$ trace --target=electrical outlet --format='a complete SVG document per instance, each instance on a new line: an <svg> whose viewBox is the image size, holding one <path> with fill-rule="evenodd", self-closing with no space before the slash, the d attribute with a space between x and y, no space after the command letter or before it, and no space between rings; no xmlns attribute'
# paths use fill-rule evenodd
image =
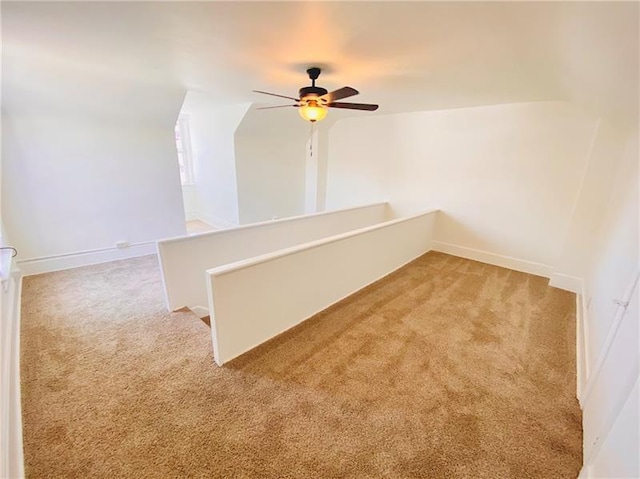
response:
<svg viewBox="0 0 640 479"><path fill-rule="evenodd" d="M130 246L128 241L122 240L118 241L117 240L115 244L116 246L116 247L121 249L126 248Z"/></svg>

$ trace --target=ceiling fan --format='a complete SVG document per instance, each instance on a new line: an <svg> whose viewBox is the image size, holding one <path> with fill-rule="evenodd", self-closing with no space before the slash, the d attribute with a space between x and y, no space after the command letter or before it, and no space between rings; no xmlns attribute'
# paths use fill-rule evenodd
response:
<svg viewBox="0 0 640 479"><path fill-rule="evenodd" d="M261 91L253 90L254 92L288 99L296 102L295 104L264 107L256 109L267 109L289 107L299 108L299 112L302 118L313 123L321 120L325 118L327 114L328 108L336 108L356 110L373 111L378 110L378 105L372 104L339 102L339 100L357 95L359 92L353 88L346 86L337 90L330 92L324 88L316 86L315 82L321 73L321 69L317 67L313 67L306 70L312 83L311 86L304 87L299 90L299 98L297 98Z"/></svg>

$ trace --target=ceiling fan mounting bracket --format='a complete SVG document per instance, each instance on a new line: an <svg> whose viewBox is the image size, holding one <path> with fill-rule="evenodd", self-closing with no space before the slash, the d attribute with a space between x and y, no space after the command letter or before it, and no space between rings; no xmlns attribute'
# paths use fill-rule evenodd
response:
<svg viewBox="0 0 640 479"><path fill-rule="evenodd" d="M314 85L315 85L315 81L319 76L321 72L321 69L317 67L312 67L308 69L307 68L307 72Z"/></svg>

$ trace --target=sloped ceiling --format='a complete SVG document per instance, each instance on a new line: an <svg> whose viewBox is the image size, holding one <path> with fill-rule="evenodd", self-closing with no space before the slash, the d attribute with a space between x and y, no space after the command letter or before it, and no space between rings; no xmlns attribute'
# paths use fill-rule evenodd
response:
<svg viewBox="0 0 640 479"><path fill-rule="evenodd" d="M168 3L146 2L64 3L2 2L3 80L3 107L9 110L59 97L57 101L88 101L97 109L131 111L145 87L156 91L180 89L206 92L221 103L246 102L271 103L272 99L250 92L259 89L295 96L299 87L307 85L306 68L313 65L325 67L319 84L329 89L350 85L362 91L356 101L380 103L380 110L374 114L544 100L572 100L599 115L607 115L626 121L635 121L638 104L638 4L602 2L539 3L375 2L228 2ZM333 112L334 118L349 116L352 112ZM151 96L149 115L158 96Z"/></svg>

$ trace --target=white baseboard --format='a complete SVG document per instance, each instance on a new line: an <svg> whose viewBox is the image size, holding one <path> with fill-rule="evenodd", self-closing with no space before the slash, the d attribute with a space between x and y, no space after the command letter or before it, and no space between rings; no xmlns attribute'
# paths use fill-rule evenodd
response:
<svg viewBox="0 0 640 479"><path fill-rule="evenodd" d="M555 272L551 274L549 284L550 286L572 292L577 294L581 294L582 290L583 279L573 276Z"/></svg>
<svg viewBox="0 0 640 479"><path fill-rule="evenodd" d="M589 479L592 477L591 466L583 466L578 476L578 479Z"/></svg>
<svg viewBox="0 0 640 479"><path fill-rule="evenodd" d="M208 308L201 306L196 306L189 308L189 309L200 318L205 318L203 317L209 316L209 312Z"/></svg>
<svg viewBox="0 0 640 479"><path fill-rule="evenodd" d="M17 261L17 264L24 276L32 275L55 271L63 270L83 266L153 254L157 253L156 242L146 242L131 245L125 248L119 248L115 247L109 248L50 256L46 257L29 259Z"/></svg>
<svg viewBox="0 0 640 479"><path fill-rule="evenodd" d="M453 255L501 267L548 278L552 272L552 268L547 265L493 253L437 241L432 241L432 250Z"/></svg>
<svg viewBox="0 0 640 479"><path fill-rule="evenodd" d="M188 221L196 220L201 219L199 213L196 211L185 211L185 220Z"/></svg>
<svg viewBox="0 0 640 479"><path fill-rule="evenodd" d="M199 212L197 218L208 224L217 228L223 229L230 228L238 226L238 223L234 223L228 220L209 214L205 212Z"/></svg>

